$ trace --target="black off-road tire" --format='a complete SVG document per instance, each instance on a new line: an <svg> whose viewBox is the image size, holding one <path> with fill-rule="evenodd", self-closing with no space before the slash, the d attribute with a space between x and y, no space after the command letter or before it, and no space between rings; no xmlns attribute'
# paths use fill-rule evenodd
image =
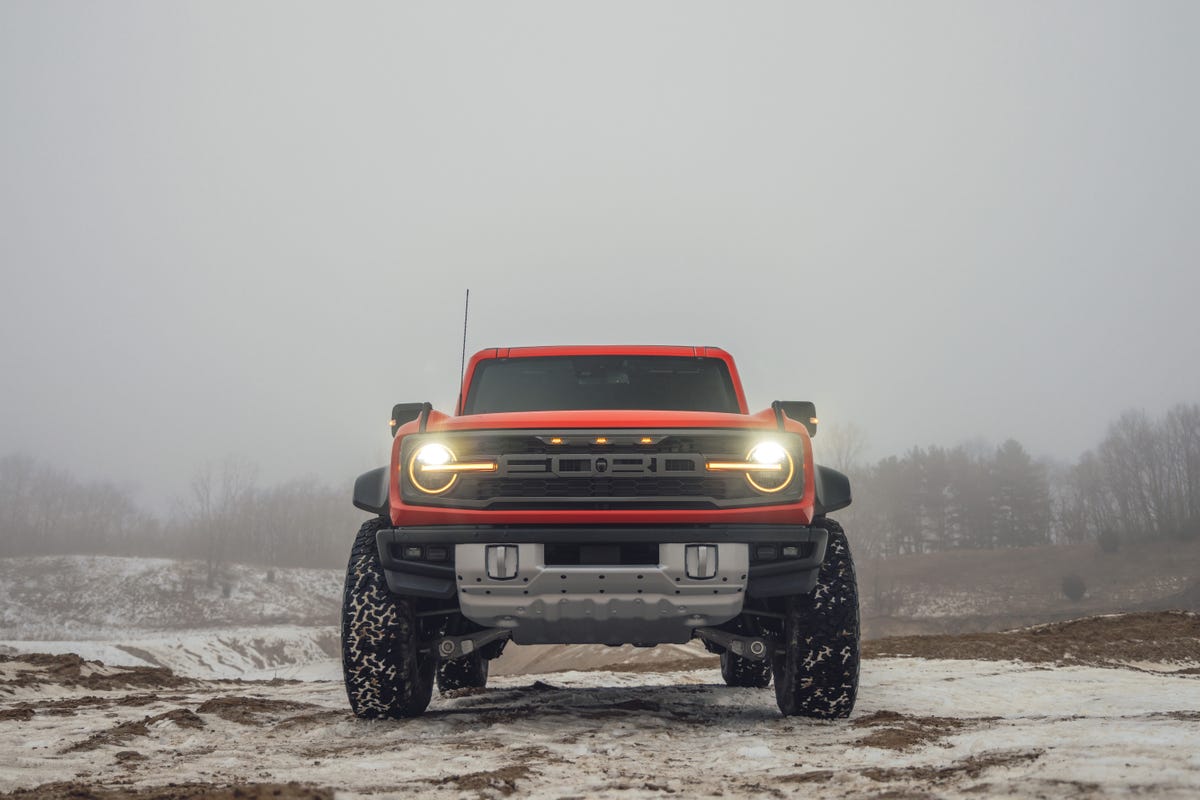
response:
<svg viewBox="0 0 1200 800"><path fill-rule="evenodd" d="M364 524L357 535L348 564L342 611L342 662L347 693L353 713L361 718L410 717L422 714L431 701L436 661L432 654L419 652L419 632L412 599L392 594L388 588L378 555L376 535L384 520L374 519Z"/></svg>
<svg viewBox="0 0 1200 800"><path fill-rule="evenodd" d="M464 657L439 663L437 671L437 686L440 692L445 692L460 689L473 689L484 688L487 682L489 669L489 661L482 653L477 652Z"/></svg>
<svg viewBox="0 0 1200 800"><path fill-rule="evenodd" d="M825 558L820 568L816 587L811 594L788 598L783 629L784 638L772 664L778 706L784 715L831 719L849 716L855 703L859 679L860 641L858 596L853 562L845 534L841 526L832 519L817 522L830 532Z"/></svg>
<svg viewBox="0 0 1200 800"><path fill-rule="evenodd" d="M721 673L725 684L732 687L765 688L769 686L771 681L772 666L769 660L757 661L741 657L727 650L720 655Z"/></svg>

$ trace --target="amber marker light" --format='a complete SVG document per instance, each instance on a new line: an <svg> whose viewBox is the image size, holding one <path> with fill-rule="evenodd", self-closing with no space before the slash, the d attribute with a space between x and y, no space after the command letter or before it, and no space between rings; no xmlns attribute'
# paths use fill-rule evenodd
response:
<svg viewBox="0 0 1200 800"><path fill-rule="evenodd" d="M790 484L795 474L794 462L789 452L779 443L771 441L764 441L752 448L744 461L716 462L706 462L706 469L710 471L726 471L743 473L747 481L756 491L766 494L772 494L780 491Z"/></svg>
<svg viewBox="0 0 1200 800"><path fill-rule="evenodd" d="M600 445L605 445L609 443L608 438L604 437L597 437L594 441L595 444Z"/></svg>
<svg viewBox="0 0 1200 800"><path fill-rule="evenodd" d="M477 472L492 472L498 470L498 464L494 462L455 462L443 464L421 464L418 469L423 473L440 473L445 474L450 473Z"/></svg>
<svg viewBox="0 0 1200 800"><path fill-rule="evenodd" d="M738 471L742 472L761 471L782 471L783 465L779 463L769 464L764 464L752 462L706 462L706 469L710 471Z"/></svg>
<svg viewBox="0 0 1200 800"><path fill-rule="evenodd" d="M653 444L653 439L650 437L644 437L646 436L640 438L640 444L646 445Z"/></svg>
<svg viewBox="0 0 1200 800"><path fill-rule="evenodd" d="M552 445L562 445L564 440L560 437L553 437L548 441Z"/></svg>

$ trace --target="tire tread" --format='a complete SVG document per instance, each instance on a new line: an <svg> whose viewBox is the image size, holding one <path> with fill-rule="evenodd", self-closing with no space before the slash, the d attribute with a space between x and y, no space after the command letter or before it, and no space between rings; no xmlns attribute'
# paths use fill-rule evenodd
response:
<svg viewBox="0 0 1200 800"><path fill-rule="evenodd" d="M376 533L383 524L382 518L365 522L358 532L349 559L343 597L341 638L343 671L348 698L354 714L361 718L410 717L422 714L431 702L434 665L433 657L419 652L419 633L412 599L391 594L379 558Z"/></svg>
<svg viewBox="0 0 1200 800"><path fill-rule="evenodd" d="M860 654L860 629L858 595L853 561L844 531L836 521L826 518L822 524L830 532L826 556L820 568L816 587L811 594L788 598L782 651L772 663L778 705L784 715L830 719L848 717L855 704L859 680Z"/></svg>

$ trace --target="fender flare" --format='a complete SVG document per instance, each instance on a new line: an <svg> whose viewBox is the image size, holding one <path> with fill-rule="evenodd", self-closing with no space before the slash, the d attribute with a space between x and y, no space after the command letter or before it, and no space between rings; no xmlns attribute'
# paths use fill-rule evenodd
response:
<svg viewBox="0 0 1200 800"><path fill-rule="evenodd" d="M821 515L844 508L850 505L852 501L851 485L849 479L845 474L828 467L816 465L814 478L815 490L815 498L814 515Z"/></svg>
<svg viewBox="0 0 1200 800"><path fill-rule="evenodd" d="M385 466L365 472L356 479L353 492L353 506L380 516L387 515L389 508L389 468Z"/></svg>

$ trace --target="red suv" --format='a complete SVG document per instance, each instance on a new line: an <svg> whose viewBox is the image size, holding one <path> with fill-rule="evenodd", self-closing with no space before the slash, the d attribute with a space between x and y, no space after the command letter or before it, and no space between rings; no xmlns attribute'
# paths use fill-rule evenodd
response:
<svg viewBox="0 0 1200 800"><path fill-rule="evenodd" d="M351 707L360 717L406 717L425 711L435 682L441 691L486 685L489 662L508 644L586 643L652 645L701 639L720 659L727 685L765 688L773 681L782 713L827 718L848 716L856 698L859 658L858 600L853 565L843 528L825 515L851 503L846 476L813 463L812 440L818 424L811 402L782 402L750 415L733 358L718 347L575 347L484 349L469 361L455 415L440 413L426 403L395 405L391 422L394 439L390 463L357 478L353 503L374 515L357 534L348 567L342 619L343 667Z"/></svg>

